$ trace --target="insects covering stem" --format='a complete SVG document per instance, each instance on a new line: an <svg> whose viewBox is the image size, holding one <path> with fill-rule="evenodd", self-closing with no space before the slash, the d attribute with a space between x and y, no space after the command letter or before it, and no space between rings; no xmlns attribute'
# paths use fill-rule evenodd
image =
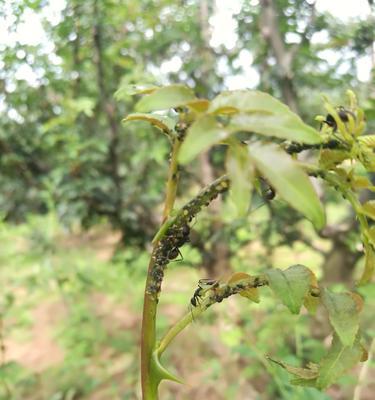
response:
<svg viewBox="0 0 375 400"><path fill-rule="evenodd" d="M149 264L144 296L144 301L142 325L141 338L141 372L142 392L143 400L152 400L157 399L157 384L152 374L152 354L155 347L156 339L156 326L157 298L148 293L147 289L152 279L151 273L154 267L155 261L151 256ZM163 215L163 223L167 218L173 208L176 196L178 180L178 169L177 156L182 142L176 137L173 144L171 158L169 167ZM154 245L153 253L158 244L158 241Z"/></svg>

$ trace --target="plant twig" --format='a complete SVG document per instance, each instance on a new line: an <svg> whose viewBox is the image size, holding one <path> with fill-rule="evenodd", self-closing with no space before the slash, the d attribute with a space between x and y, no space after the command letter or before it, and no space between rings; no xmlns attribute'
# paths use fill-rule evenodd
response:
<svg viewBox="0 0 375 400"><path fill-rule="evenodd" d="M156 262L155 257L152 256L149 263L144 296L144 301L142 325L141 340L141 370L142 392L144 400L151 400L157 398L157 384L152 380L151 371L152 354L155 346L156 338L156 316L158 299L148 290L154 278L152 273ZM177 157L181 142L177 136L174 140L168 174L167 187L163 217L165 221L173 208L177 190L178 178L178 170ZM154 254L159 243L155 242L152 254Z"/></svg>

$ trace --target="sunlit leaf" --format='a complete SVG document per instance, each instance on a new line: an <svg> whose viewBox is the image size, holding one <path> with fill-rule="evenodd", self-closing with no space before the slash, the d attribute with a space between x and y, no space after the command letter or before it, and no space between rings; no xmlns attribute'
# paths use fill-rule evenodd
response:
<svg viewBox="0 0 375 400"><path fill-rule="evenodd" d="M150 94L144 96L136 105L136 110L139 112L148 112L158 110L163 110L180 106L197 99L196 98L193 91L189 88L183 85L172 85L170 86L162 87L154 91Z"/></svg>
<svg viewBox="0 0 375 400"><path fill-rule="evenodd" d="M351 368L361 360L363 353L363 349L360 343L359 335L356 336L354 343L350 346L345 346L339 339L338 335L334 335L331 347L325 357L320 361L319 376L316 383L319 389L324 389L333 383L349 369Z"/></svg>
<svg viewBox="0 0 375 400"><path fill-rule="evenodd" d="M311 285L311 274L308 268L302 265L294 265L285 270L274 269L267 271L266 274L269 280L269 285L275 294L293 314L298 314Z"/></svg>
<svg viewBox="0 0 375 400"><path fill-rule="evenodd" d="M318 133L312 128L303 123L296 115L291 113L281 113L276 114L262 111L255 111L248 114L237 114L232 117L227 127L233 131L248 131L272 137L276 137L293 141L307 143L319 143L321 139Z"/></svg>
<svg viewBox="0 0 375 400"><path fill-rule="evenodd" d="M220 114L224 110L231 109L237 112L252 112L252 111L276 113L291 113L290 108L270 95L264 92L248 90L236 90L234 91L225 91L212 100L208 112Z"/></svg>
<svg viewBox="0 0 375 400"><path fill-rule="evenodd" d="M236 140L232 140L227 152L226 167L229 178L231 183L229 193L230 197L236 208L239 216L244 216L248 211L251 200L252 190L252 186L253 166L250 160L249 154L247 146L242 144Z"/></svg>
<svg viewBox="0 0 375 400"><path fill-rule="evenodd" d="M195 121L188 130L187 135L180 149L179 156L179 161L181 164L185 164L192 160L197 155L201 152L209 148L213 145L225 139L230 135L230 131L226 130L222 125L217 122L213 116L205 116Z"/></svg>
<svg viewBox="0 0 375 400"><path fill-rule="evenodd" d="M228 127L232 132L241 131L250 131L269 136L278 137L299 142L310 143L318 143L323 140L317 131L311 127L307 125L294 113L285 105L267 93L256 91L242 90L234 91L224 92L217 96L211 103L208 112L218 114L228 114L233 116Z"/></svg>
<svg viewBox="0 0 375 400"><path fill-rule="evenodd" d="M123 118L123 122L136 121L145 121L158 128L162 131L166 133L170 133L173 129L175 125L175 121L171 118L166 116L155 114L134 113L129 115L124 119Z"/></svg>
<svg viewBox="0 0 375 400"><path fill-rule="evenodd" d="M363 302L361 297L357 294L353 293L333 293L324 288L321 295L322 297L322 301L328 312L330 321L337 334L344 345L351 346L353 343L359 328L359 312L361 311Z"/></svg>
<svg viewBox="0 0 375 400"><path fill-rule="evenodd" d="M196 99L186 103L185 106L197 112L205 112L208 108L210 103L208 100L204 99Z"/></svg>
<svg viewBox="0 0 375 400"><path fill-rule="evenodd" d="M255 144L250 147L250 155L256 167L275 189L278 194L294 208L310 219L317 229L321 229L325 223L325 215L322 206L309 178L305 173L290 156L283 152L276 145L271 145Z"/></svg>

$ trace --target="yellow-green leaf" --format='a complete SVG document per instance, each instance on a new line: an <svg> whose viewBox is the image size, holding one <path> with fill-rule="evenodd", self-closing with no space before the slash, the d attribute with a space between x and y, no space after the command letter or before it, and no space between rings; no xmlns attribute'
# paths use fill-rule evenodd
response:
<svg viewBox="0 0 375 400"><path fill-rule="evenodd" d="M322 168L326 168L329 169L334 167L339 164L350 156L345 152L341 150L337 150L325 149L320 152L320 154L319 163Z"/></svg>
<svg viewBox="0 0 375 400"><path fill-rule="evenodd" d="M180 149L179 156L179 162L182 164L186 164L202 151L208 149L213 145L225 139L230 135L230 131L226 129L212 116L203 116L195 121L188 130L187 135Z"/></svg>
<svg viewBox="0 0 375 400"><path fill-rule="evenodd" d="M338 335L334 335L331 347L325 357L320 361L319 375L316 384L319 389L325 389L333 383L349 369L351 368L361 360L363 353L363 348L360 343L359 335L357 335L352 345L346 347L340 340Z"/></svg>
<svg viewBox="0 0 375 400"><path fill-rule="evenodd" d="M250 156L256 167L260 172L270 183L275 188L277 193L294 208L307 217L314 225L317 229L321 229L325 223L325 216L323 208L308 176L289 155L280 150L277 146L273 145L255 144L250 147Z"/></svg>
<svg viewBox="0 0 375 400"><path fill-rule="evenodd" d="M234 132L239 131L248 131L271 137L276 137L293 141L312 144L321 142L321 138L318 133L314 129L303 123L301 119L297 115L290 112L274 113L259 111L255 111L247 114L243 113L237 114L232 117L228 127L230 129Z"/></svg>
<svg viewBox="0 0 375 400"><path fill-rule="evenodd" d="M263 92L252 90L235 90L233 91L224 91L212 100L208 112L219 114L224 110L226 114L227 109L238 112L251 112L253 111L277 113L291 113L290 108L269 94Z"/></svg>
<svg viewBox="0 0 375 400"><path fill-rule="evenodd" d="M189 88L183 85L169 85L171 86L162 87L143 97L136 105L136 110L139 112L148 112L158 110L163 110L172 108L184 105L196 99L193 91Z"/></svg>
<svg viewBox="0 0 375 400"><path fill-rule="evenodd" d="M353 343L359 329L359 313L361 310L362 305L361 304L362 300L359 295L352 293L333 293L324 288L321 295L322 297L322 301L328 312L330 321L334 329L344 346L351 346Z"/></svg>
<svg viewBox="0 0 375 400"><path fill-rule="evenodd" d="M358 141L361 143L365 144L369 147L371 148L375 148L375 135L366 135L358 137Z"/></svg>
<svg viewBox="0 0 375 400"><path fill-rule="evenodd" d="M185 106L199 113L204 112L208 109L210 103L208 100L204 99L196 99L186 103Z"/></svg>
<svg viewBox="0 0 375 400"><path fill-rule="evenodd" d="M362 212L367 216L374 220L375 220L375 200L370 200L362 205Z"/></svg>
<svg viewBox="0 0 375 400"><path fill-rule="evenodd" d="M310 276L311 281L310 282L310 289L304 299L304 303L303 304L310 314L315 315L317 308L320 303L320 296L315 295L314 297L313 292L318 293L320 293L316 276L313 272L309 270L311 275Z"/></svg>
<svg viewBox="0 0 375 400"><path fill-rule="evenodd" d="M268 94L261 91L239 90L233 91L223 92L212 101L208 109L208 113L233 115L228 128L233 132L242 130L255 132L259 134L287 139L299 142L312 144L321 142L322 138L317 131L303 122L300 117L291 111L287 106Z"/></svg>
<svg viewBox="0 0 375 400"><path fill-rule="evenodd" d="M368 245L365 246L365 265L364 270L360 279L358 283L359 285L363 285L369 283L371 280L374 274L375 266L375 253L372 246L368 244ZM370 231L371 233L375 231L373 227Z"/></svg>
<svg viewBox="0 0 375 400"><path fill-rule="evenodd" d="M256 303L259 303L260 301L259 293L258 288L254 287L249 288L239 292L240 295L247 298ZM236 272L229 278L228 283L230 284L234 284L239 283L242 281L248 282L249 280L254 279L248 274L241 272Z"/></svg>
<svg viewBox="0 0 375 400"><path fill-rule="evenodd" d="M252 188L253 166L250 160L249 153L247 147L236 140L231 140L227 153L226 166L227 172L231 183L229 193L231 199L236 207L239 216L244 216L248 211L251 200Z"/></svg>

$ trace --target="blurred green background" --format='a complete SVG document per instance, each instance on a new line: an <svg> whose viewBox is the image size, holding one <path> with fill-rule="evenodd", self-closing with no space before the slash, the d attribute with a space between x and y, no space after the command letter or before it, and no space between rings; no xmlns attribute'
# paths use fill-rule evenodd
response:
<svg viewBox="0 0 375 400"><path fill-rule="evenodd" d="M143 293L151 240L160 222L169 151L167 138L143 123L121 124L121 120L133 110L137 99L129 95L128 85L186 83L200 96L211 98L224 89L260 89L282 100L316 129L315 114L322 114L321 93L329 95L339 106L348 87L356 92L368 118L368 133L374 133L375 95L375 21L373 1L241 0L127 0L2 0L0 6L0 348L0 399L40 400L105 399L140 399L139 364L139 339ZM375 390L373 362L358 366L325 393L291 386L286 372L266 361L267 354L297 365L298 360L317 361L330 341L328 323L322 309L314 316L292 316L265 287L261 292L262 302L256 305L242 298L231 298L211 309L177 338L165 356L165 364L186 381L186 385L162 383L160 399L289 399L372 399ZM269 202L254 197L248 217L239 220L226 200L216 201L194 224L190 243L182 248L183 261L173 262L168 268L160 302L158 326L161 333L186 312L199 278L227 276L236 270L255 274L269 267L285 268L298 262L311 268L326 286L350 289L364 264L356 222L348 206L336 193L316 184L327 209L328 227L316 234L311 225L277 198ZM221 148L215 149L181 172L180 205L223 171L224 155ZM360 290L367 304L361 319L368 344L375 333L370 310L374 306L375 288L370 284Z"/></svg>

